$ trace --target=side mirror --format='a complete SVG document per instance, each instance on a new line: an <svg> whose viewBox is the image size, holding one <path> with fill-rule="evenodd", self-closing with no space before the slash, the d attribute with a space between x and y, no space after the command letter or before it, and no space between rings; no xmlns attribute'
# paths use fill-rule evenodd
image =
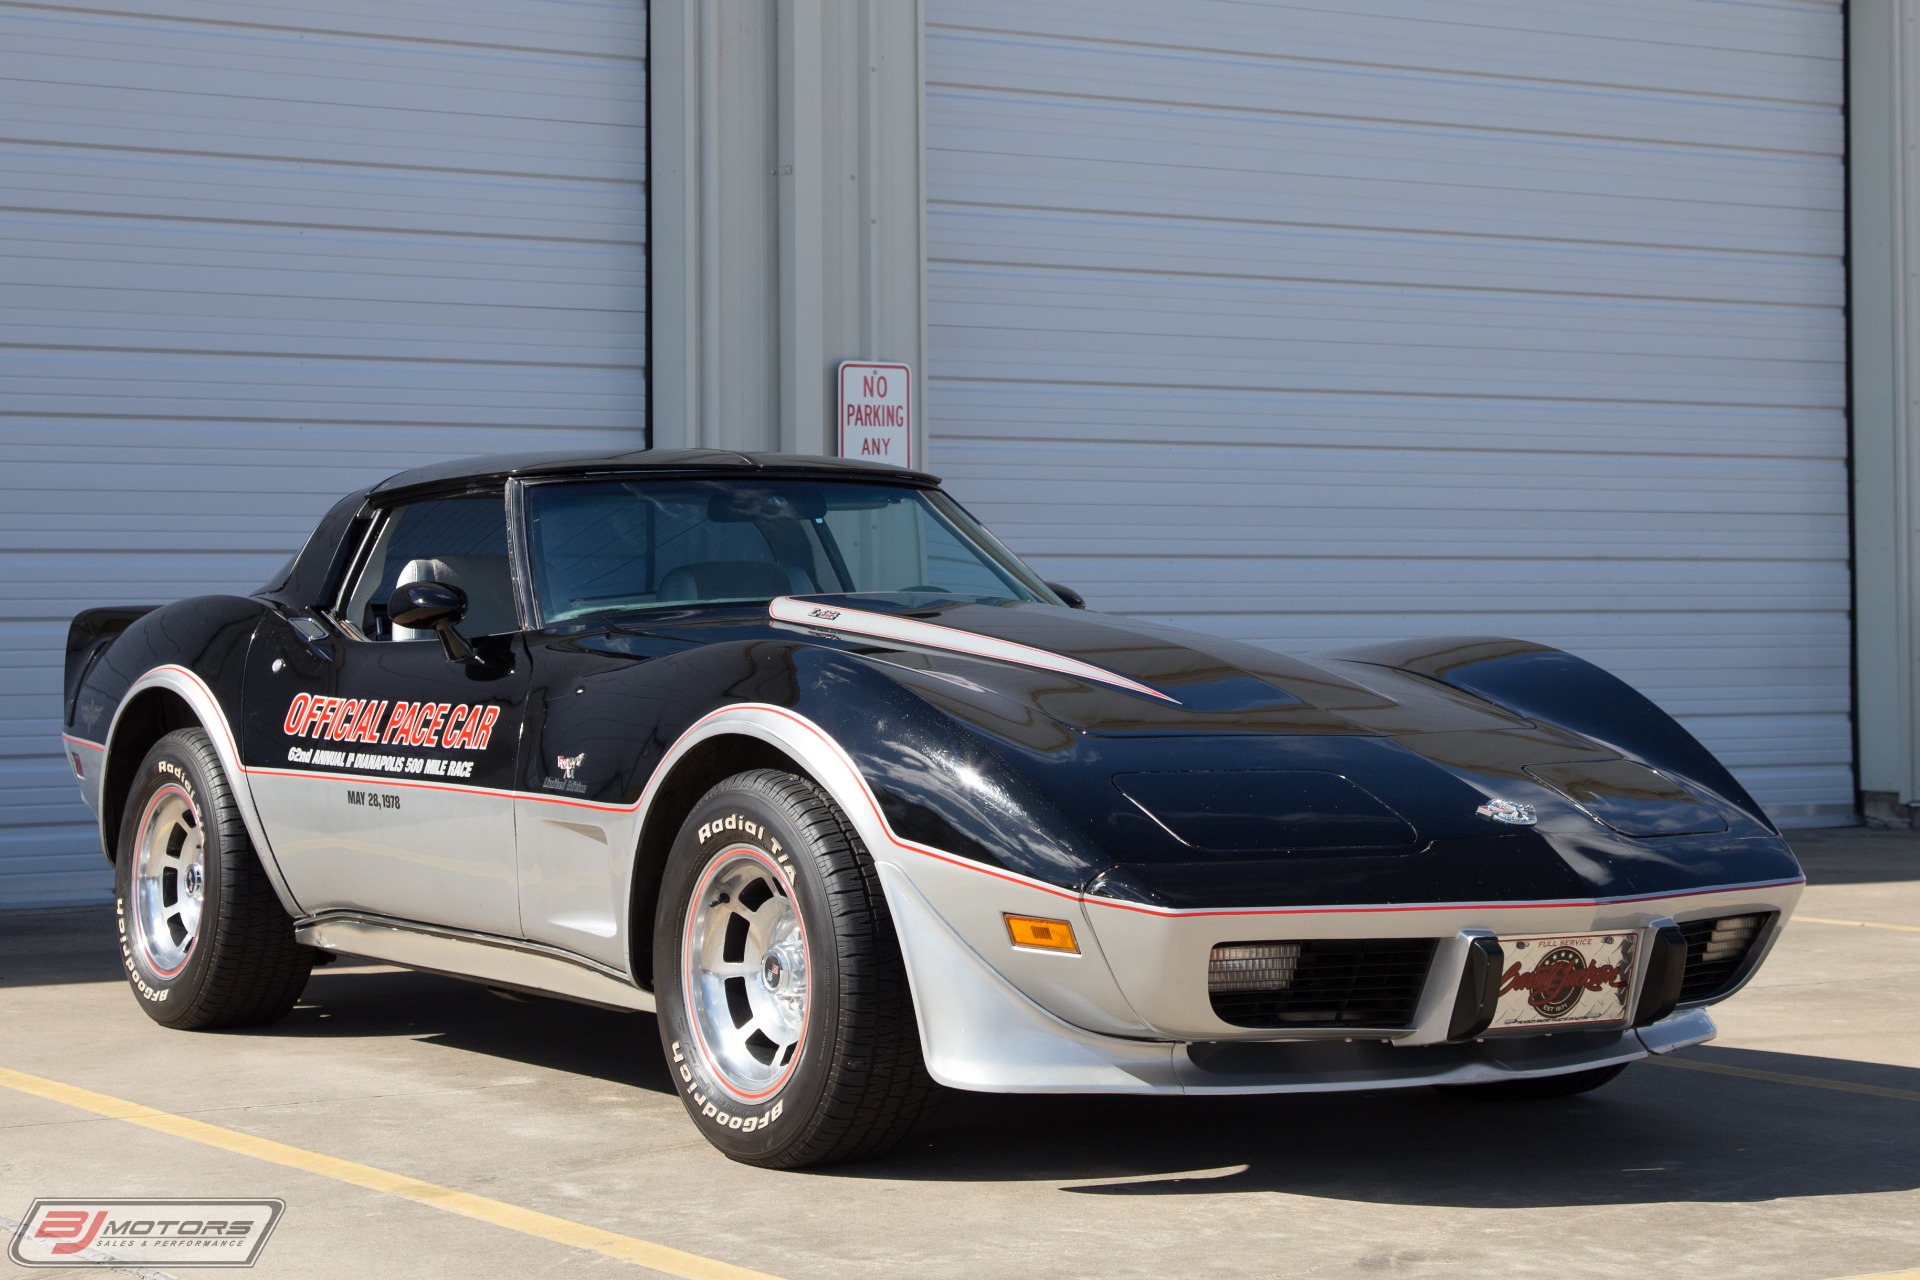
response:
<svg viewBox="0 0 1920 1280"><path fill-rule="evenodd" d="M1084 597L1074 589L1058 583L1047 582L1046 584L1069 608L1085 610L1087 606Z"/></svg>
<svg viewBox="0 0 1920 1280"><path fill-rule="evenodd" d="M393 626L419 630L433 630L439 635L449 661L470 662L476 656L471 646L454 627L464 617L468 604L465 592L455 585L417 581L398 586L387 602L387 617Z"/></svg>

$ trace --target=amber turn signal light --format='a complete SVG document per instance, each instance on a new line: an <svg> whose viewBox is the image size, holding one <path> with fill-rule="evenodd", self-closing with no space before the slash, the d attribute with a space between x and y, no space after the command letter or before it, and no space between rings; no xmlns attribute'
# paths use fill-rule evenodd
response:
<svg viewBox="0 0 1920 1280"><path fill-rule="evenodd" d="M1006 914L1005 919L1013 946L1051 951L1078 954L1079 950L1071 923L1062 920L1028 917Z"/></svg>

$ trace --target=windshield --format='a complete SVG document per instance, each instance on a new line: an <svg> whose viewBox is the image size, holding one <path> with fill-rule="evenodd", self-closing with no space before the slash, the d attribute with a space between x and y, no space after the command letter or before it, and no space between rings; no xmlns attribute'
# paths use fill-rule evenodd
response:
<svg viewBox="0 0 1920 1280"><path fill-rule="evenodd" d="M904 486L832 480L639 480L552 481L527 486L525 505L533 578L543 626L604 614L671 606L767 601L777 596L831 593L926 593L985 602L1057 600L1044 584L943 494Z"/></svg>

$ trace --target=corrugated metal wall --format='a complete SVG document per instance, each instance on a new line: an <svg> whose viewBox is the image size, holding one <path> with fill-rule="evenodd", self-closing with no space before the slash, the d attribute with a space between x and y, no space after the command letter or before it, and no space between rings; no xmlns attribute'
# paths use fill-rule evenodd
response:
<svg viewBox="0 0 1920 1280"><path fill-rule="evenodd" d="M320 511L345 490L422 460L511 449L641 443L645 394L646 9L642 0L344 0L295 6L253 0L120 0L106 8L0 4L0 448L0 906L97 896L107 884L93 835L57 751L60 656L67 620L79 608L254 588L300 542Z"/></svg>
<svg viewBox="0 0 1920 1280"><path fill-rule="evenodd" d="M1558 644L1613 668L1684 719L1785 822L1843 819L1851 811L1842 20L1839 4L1638 0L1544 5L1525 0L1368 0L1335 6L1146 0L927 0L930 465L1024 554L1102 607L1297 650L1417 634L1510 634Z"/></svg>

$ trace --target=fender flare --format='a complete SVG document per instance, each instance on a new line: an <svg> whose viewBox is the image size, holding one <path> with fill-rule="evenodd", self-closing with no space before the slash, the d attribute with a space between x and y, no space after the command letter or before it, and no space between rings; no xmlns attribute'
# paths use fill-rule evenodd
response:
<svg viewBox="0 0 1920 1280"><path fill-rule="evenodd" d="M1004 1039L1026 1077L1058 1087L1091 1081L1110 1091L1132 1091L1167 1072L1168 1046L1143 1046L1132 1071L1120 1069L1089 1047L1106 1039L1063 1022L1009 981L942 917L916 882L915 868L928 862L999 880L1016 911L1038 901L1052 904L1049 914L1070 913L1085 922L1080 894L1019 873L975 863L901 837L888 824L873 791L851 757L825 729L793 710L762 703L739 703L716 709L690 726L663 756L639 801L636 836L644 833L657 792L680 759L704 742L723 735L746 736L768 743L795 760L840 806L874 860L907 971L925 1063L936 1081L953 1087L990 1088L1001 1073L984 1067L988 1047ZM1115 981L1090 927L1083 932L1087 957L1107 983ZM631 904L633 870L629 867L619 900Z"/></svg>
<svg viewBox="0 0 1920 1280"><path fill-rule="evenodd" d="M117 706L105 738L106 756L108 762L125 711L146 690L163 689L181 698L208 731L245 827L274 891L289 914L298 919L303 913L282 874L253 797L236 738L226 714L215 693L198 674L183 665L167 664L149 669L131 685ZM97 819L104 848L113 849L115 834L106 830L107 805L102 804ZM110 779L103 774L100 791L105 796Z"/></svg>
<svg viewBox="0 0 1920 1280"><path fill-rule="evenodd" d="M653 772L637 805L636 836L645 834L657 794L681 759L704 742L719 736L748 736L771 744L801 764L843 810L872 854L901 852L968 867L974 871L1073 902L1081 901L1078 893L1017 872L974 863L898 836L887 822L874 793L850 755L818 724L793 710L764 703L739 703L719 708L694 722L669 748ZM630 898L632 869L621 888Z"/></svg>

